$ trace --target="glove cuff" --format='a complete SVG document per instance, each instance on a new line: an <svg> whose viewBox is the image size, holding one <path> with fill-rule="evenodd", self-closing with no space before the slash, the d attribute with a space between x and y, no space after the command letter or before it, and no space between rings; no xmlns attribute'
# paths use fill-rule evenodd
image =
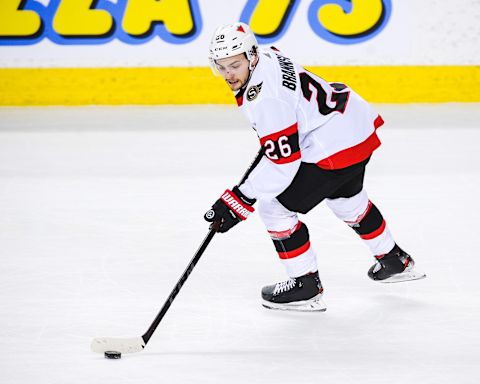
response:
<svg viewBox="0 0 480 384"><path fill-rule="evenodd" d="M252 206L256 200L248 199L242 194L237 187L234 187L232 191L228 189L223 193L220 199L222 200L224 204L228 206L241 220L246 220L249 215L254 212L254 208Z"/></svg>
<svg viewBox="0 0 480 384"><path fill-rule="evenodd" d="M238 196L241 201L246 204L250 206L254 205L257 199L249 198L244 194L241 191L238 186L236 186L232 188L232 192L237 196Z"/></svg>

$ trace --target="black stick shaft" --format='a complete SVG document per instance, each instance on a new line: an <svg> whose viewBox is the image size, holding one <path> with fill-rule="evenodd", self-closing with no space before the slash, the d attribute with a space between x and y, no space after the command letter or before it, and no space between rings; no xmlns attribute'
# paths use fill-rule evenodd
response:
<svg viewBox="0 0 480 384"><path fill-rule="evenodd" d="M258 152L256 156L250 165L240 181L237 185L239 186L245 182L245 181L261 160L265 153L265 148L263 147L261 147Z"/></svg>
<svg viewBox="0 0 480 384"><path fill-rule="evenodd" d="M162 308L150 326L142 337L146 345L153 334L166 313L185 282L191 273L218 229L216 225L212 225L207 235L200 246L183 273L164 304Z"/></svg>

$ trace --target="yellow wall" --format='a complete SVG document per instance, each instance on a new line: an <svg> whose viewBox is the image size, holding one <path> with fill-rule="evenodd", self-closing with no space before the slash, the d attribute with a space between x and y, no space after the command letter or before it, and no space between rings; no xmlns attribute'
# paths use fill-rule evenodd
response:
<svg viewBox="0 0 480 384"><path fill-rule="evenodd" d="M0 106L25 105L84 105L88 104L109 105L136 104L234 104L234 98L221 78L214 76L208 67L159 67L154 68L0 68ZM480 102L480 66L380 66L338 67L309 67L308 69L329 81L336 81L345 83L371 102L397 103L424 102Z"/></svg>

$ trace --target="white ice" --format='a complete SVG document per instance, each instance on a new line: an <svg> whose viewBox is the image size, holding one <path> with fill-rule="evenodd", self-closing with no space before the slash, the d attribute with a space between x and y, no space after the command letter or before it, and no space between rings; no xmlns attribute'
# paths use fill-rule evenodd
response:
<svg viewBox="0 0 480 384"><path fill-rule="evenodd" d="M376 105L387 123L378 131L383 143L367 168L366 187L371 198L383 212L398 243L411 253L428 278L420 281L387 285L373 283L365 275L373 260L354 232L322 205L303 218L310 230L311 240L316 249L328 310L323 313L288 313L266 310L259 305L261 286L282 280L286 276L257 214L225 235L216 235L144 351L111 361L89 350L92 337L115 336L138 337L147 329L209 229L201 216L221 193L237 182L257 150L257 138L237 108L224 106L158 107L0 108L0 382L4 384L189 383L356 383L450 383L480 383L480 214L479 207L480 179L480 105L442 104L434 105Z"/></svg>

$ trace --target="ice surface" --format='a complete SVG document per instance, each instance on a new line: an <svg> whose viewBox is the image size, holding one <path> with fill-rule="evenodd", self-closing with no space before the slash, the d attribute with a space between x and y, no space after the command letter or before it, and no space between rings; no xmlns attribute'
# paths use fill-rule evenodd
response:
<svg viewBox="0 0 480 384"><path fill-rule="evenodd" d="M378 131L383 143L369 164L365 188L384 214L398 243L411 253L428 278L421 281L388 285L371 282L365 274L373 261L361 241L323 205L305 217L316 250L328 309L325 313L288 313L266 310L260 306L260 287L283 279L285 275L263 226L256 214L230 232L215 237L144 351L112 361L90 351L92 337L138 337L147 329L209 228L201 217L221 192L238 181L258 149L255 135L237 108L208 106L172 107L1 108L0 115L0 382L4 384L189 383L372 383L480 383L480 256L479 175L480 105L443 104L439 105L377 105L387 124Z"/></svg>

